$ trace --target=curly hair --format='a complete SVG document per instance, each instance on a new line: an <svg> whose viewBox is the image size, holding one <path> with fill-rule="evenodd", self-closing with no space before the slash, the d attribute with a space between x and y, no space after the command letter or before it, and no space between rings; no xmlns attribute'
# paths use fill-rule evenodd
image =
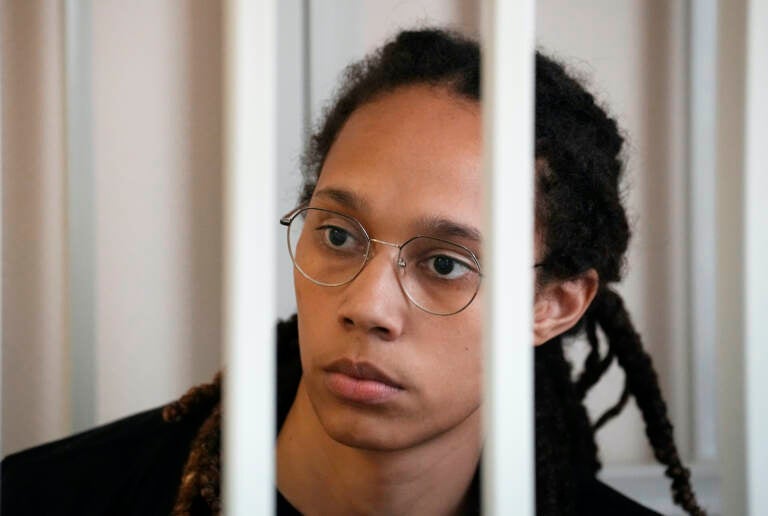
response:
<svg viewBox="0 0 768 516"><path fill-rule="evenodd" d="M536 495L537 513L544 515L576 514L576 480L580 474L595 475L601 467L594 432L622 410L630 396L634 398L642 414L648 438L658 461L666 467L674 502L693 515L703 514L691 487L689 470L681 462L656 373L619 295L609 285L621 279L624 257L631 235L621 196L623 136L614 121L596 101L594 97L556 61L537 52L535 63L535 134L536 184L535 223L545 251L537 271L537 285L573 279L594 269L599 277L598 293L586 313L569 334L584 334L590 347L581 375L572 381L571 364L565 357L561 335L538 347L535 352ZM304 182L299 200L306 203L312 196L325 159L342 127L358 107L407 84L428 84L444 87L460 98L480 101L480 49L476 42L445 30L403 31L372 55L347 68L333 102L325 109L321 123L308 144L303 159ZM194 389L166 410L166 419L175 420L202 412L210 414L199 430L183 474L174 514L193 514L201 508L214 513L219 511L219 380ZM624 371L627 381L617 404L592 423L582 400L615 360ZM609 351L601 357L597 328L604 332Z"/></svg>
<svg viewBox="0 0 768 516"><path fill-rule="evenodd" d="M164 407L163 417L166 422L178 423L185 419L200 418L205 419L190 446L190 452L183 470L178 494L172 511L172 515L218 514L222 508L219 494L220 478L221 386L221 373L218 373L211 383L194 387L178 400Z"/></svg>

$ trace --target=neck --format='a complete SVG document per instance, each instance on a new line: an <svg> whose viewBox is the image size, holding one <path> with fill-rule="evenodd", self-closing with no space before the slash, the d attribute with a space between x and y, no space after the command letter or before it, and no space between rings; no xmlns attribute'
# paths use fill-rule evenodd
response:
<svg viewBox="0 0 768 516"><path fill-rule="evenodd" d="M460 514L480 457L480 410L476 411L460 425L427 441L403 450L389 451L374 451L355 448L336 442L325 432L312 407L302 379L293 405L278 436L277 447L277 481L280 492L303 514Z"/></svg>

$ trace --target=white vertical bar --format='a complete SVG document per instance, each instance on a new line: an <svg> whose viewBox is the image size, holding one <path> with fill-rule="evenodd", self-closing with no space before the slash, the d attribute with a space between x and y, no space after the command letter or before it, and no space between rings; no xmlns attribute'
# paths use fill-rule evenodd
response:
<svg viewBox="0 0 768 516"><path fill-rule="evenodd" d="M225 85L225 269L224 318L225 322L224 473L223 483L224 507L229 515L273 514L274 509L275 372L274 337L275 314L274 247L277 222L275 218L276 120L276 0L227 0L224 13Z"/></svg>
<svg viewBox="0 0 768 516"><path fill-rule="evenodd" d="M534 515L533 416L532 314L533 286L533 213L534 43L535 21L533 0L486 0L483 4L483 103L486 228L487 233L484 289L486 306L485 335L485 391L486 439L483 466L483 507L486 514L509 515Z"/></svg>
<svg viewBox="0 0 768 516"><path fill-rule="evenodd" d="M692 370L694 460L715 460L717 455L716 408L714 401L717 397L717 372L715 367L717 326L716 283L717 266L716 215L716 157L717 127L716 123L717 83L717 0L698 0L690 2L690 35L689 120L690 134L689 138L690 244L689 248L690 280L690 314L689 327L691 338Z"/></svg>
<svg viewBox="0 0 768 516"><path fill-rule="evenodd" d="M3 152L4 133L3 128L5 123L4 116L5 112L3 102L3 85L4 81L0 79L0 406L4 397L3 380L3 351L6 345L3 321L4 305L4 295L5 257L3 243L5 238L4 223L4 207L3 200L4 196L3 187L5 171L5 166ZM4 4L0 4L0 44L5 44L4 19L6 8ZM3 411L1 406L0 409L0 455L4 449L2 440L4 427L2 416ZM3 52L0 52L0 78L3 77L5 65L3 58Z"/></svg>
<svg viewBox="0 0 768 516"><path fill-rule="evenodd" d="M750 514L755 516L768 514L768 493L763 485L768 475L768 405L766 399L768 388L768 323L765 318L768 311L768 214L765 204L768 194L768 165L765 158L765 146L768 141L768 0L751 0L747 7L746 76L746 135L744 192L745 250L745 270L744 274L745 316L744 344L746 453L747 505Z"/></svg>
<svg viewBox="0 0 768 516"><path fill-rule="evenodd" d="M66 338L69 345L69 375L72 431L85 430L95 424L95 284L95 226L92 122L91 51L92 31L91 2L87 0L65 0L65 109L66 167L68 192L66 205L67 285L68 331Z"/></svg>

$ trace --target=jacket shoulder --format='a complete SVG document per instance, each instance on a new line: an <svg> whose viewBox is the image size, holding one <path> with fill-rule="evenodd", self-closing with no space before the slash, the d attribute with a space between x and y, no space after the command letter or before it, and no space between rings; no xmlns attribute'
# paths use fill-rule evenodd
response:
<svg viewBox="0 0 768 516"><path fill-rule="evenodd" d="M162 417L162 408L155 408L66 438L10 455L2 461L2 514L168 514L176 492L191 440L198 426L187 423L166 423Z"/></svg>
<svg viewBox="0 0 768 516"><path fill-rule="evenodd" d="M52 465L59 462L66 462L71 458L82 459L82 454L95 451L104 447L110 448L117 444L125 444L136 439L140 439L145 434L152 434L162 424L162 407L153 409L105 424L92 429L8 455L3 461L3 471L8 472L20 468L33 467L37 464L43 464Z"/></svg>

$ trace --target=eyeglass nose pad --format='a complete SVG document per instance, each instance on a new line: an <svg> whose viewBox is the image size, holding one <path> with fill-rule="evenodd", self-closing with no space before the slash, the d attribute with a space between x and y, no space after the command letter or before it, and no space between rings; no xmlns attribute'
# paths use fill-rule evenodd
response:
<svg viewBox="0 0 768 516"><path fill-rule="evenodd" d="M402 269L404 269L406 265L404 258L400 257L399 257L396 265Z"/></svg>

